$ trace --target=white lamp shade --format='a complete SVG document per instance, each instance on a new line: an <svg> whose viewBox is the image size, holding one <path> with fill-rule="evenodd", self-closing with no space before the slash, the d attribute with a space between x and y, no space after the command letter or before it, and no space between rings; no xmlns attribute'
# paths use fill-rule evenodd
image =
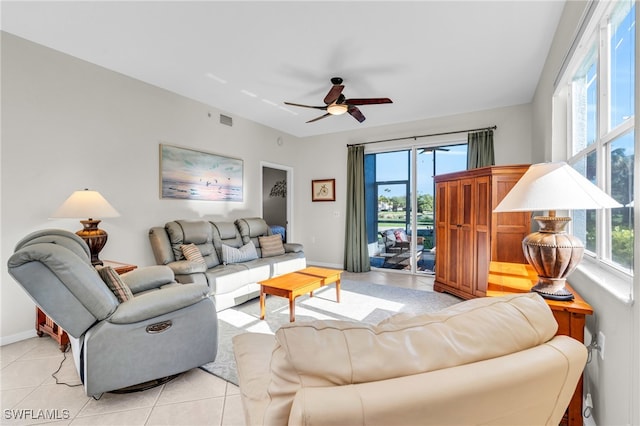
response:
<svg viewBox="0 0 640 426"><path fill-rule="evenodd" d="M494 212L517 212L551 210L568 210L614 208L623 206L579 173L565 162L555 162L553 163L542 163L532 165L494 210Z"/></svg>
<svg viewBox="0 0 640 426"><path fill-rule="evenodd" d="M88 218L92 219L97 218L102 218L117 217L121 215L115 209L99 192L86 189L77 191L71 194L61 206L53 213L52 218L74 218L81 219Z"/></svg>

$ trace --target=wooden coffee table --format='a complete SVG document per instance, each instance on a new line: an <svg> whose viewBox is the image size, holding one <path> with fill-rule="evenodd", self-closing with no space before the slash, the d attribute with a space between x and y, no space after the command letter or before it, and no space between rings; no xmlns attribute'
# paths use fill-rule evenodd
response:
<svg viewBox="0 0 640 426"><path fill-rule="evenodd" d="M340 280L340 275L343 271L323 268L310 267L299 271L286 274L263 281L259 282L260 286L260 319L264 320L265 314L265 299L267 294L281 297L288 298L289 302L290 323L295 321L295 299L299 296L309 293L312 298L313 291L327 284L336 283L336 292L337 300L339 303Z"/></svg>
<svg viewBox="0 0 640 426"><path fill-rule="evenodd" d="M341 275L343 271L341 270L317 267L308 267L304 269L296 272L303 274L315 276L324 278L321 285L324 286L335 282L336 292L336 299L339 304L340 300L340 295Z"/></svg>

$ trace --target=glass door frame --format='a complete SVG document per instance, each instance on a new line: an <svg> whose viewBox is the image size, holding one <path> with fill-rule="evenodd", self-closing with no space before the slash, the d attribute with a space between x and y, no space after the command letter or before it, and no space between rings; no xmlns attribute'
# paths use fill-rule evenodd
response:
<svg viewBox="0 0 640 426"><path fill-rule="evenodd" d="M372 150L364 153L367 155L373 155L403 151L407 151L409 155L407 162L407 167L409 167L409 175L407 180L376 181L375 178L373 183L375 188L375 234L379 235L378 227L379 227L377 202L379 195L379 187L383 185L400 184L410 184L406 193L408 197L407 209L410 203L410 214L405 216L405 220L409 219L407 224L405 221L405 226L412 236L418 236L418 195L417 191L418 185L418 151L431 151L433 156L433 177L437 172L436 168L437 154L437 150L449 151L444 149L448 146L455 146L466 145L466 139L461 139L459 135L456 137L451 137L444 140L443 139L429 143L414 143L410 145L405 145ZM411 254L410 269L406 270L401 270L371 266L377 269L401 273L410 273L416 275L431 274L431 272L418 271L418 260ZM415 254L418 247L418 238L410 238L410 252ZM433 201L433 219L435 224L435 183L433 183L432 193Z"/></svg>

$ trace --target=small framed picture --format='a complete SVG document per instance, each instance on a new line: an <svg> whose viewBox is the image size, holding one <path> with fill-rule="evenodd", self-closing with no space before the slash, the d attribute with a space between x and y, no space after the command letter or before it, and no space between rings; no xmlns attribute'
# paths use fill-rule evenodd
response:
<svg viewBox="0 0 640 426"><path fill-rule="evenodd" d="M312 201L335 201L335 179L324 179L322 180L312 180Z"/></svg>

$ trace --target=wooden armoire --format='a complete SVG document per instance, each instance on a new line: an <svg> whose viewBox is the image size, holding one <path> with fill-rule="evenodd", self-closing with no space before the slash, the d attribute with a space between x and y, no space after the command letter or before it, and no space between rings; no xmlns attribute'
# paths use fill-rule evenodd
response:
<svg viewBox="0 0 640 426"><path fill-rule="evenodd" d="M491 213L494 209L527 170L530 165L511 165L507 166L492 166L436 176L435 220L436 244L435 275L434 291L447 292L465 299L484 297L486 294L490 260L519 263L526 263L521 244L524 237L530 233L530 212L518 213Z"/></svg>

